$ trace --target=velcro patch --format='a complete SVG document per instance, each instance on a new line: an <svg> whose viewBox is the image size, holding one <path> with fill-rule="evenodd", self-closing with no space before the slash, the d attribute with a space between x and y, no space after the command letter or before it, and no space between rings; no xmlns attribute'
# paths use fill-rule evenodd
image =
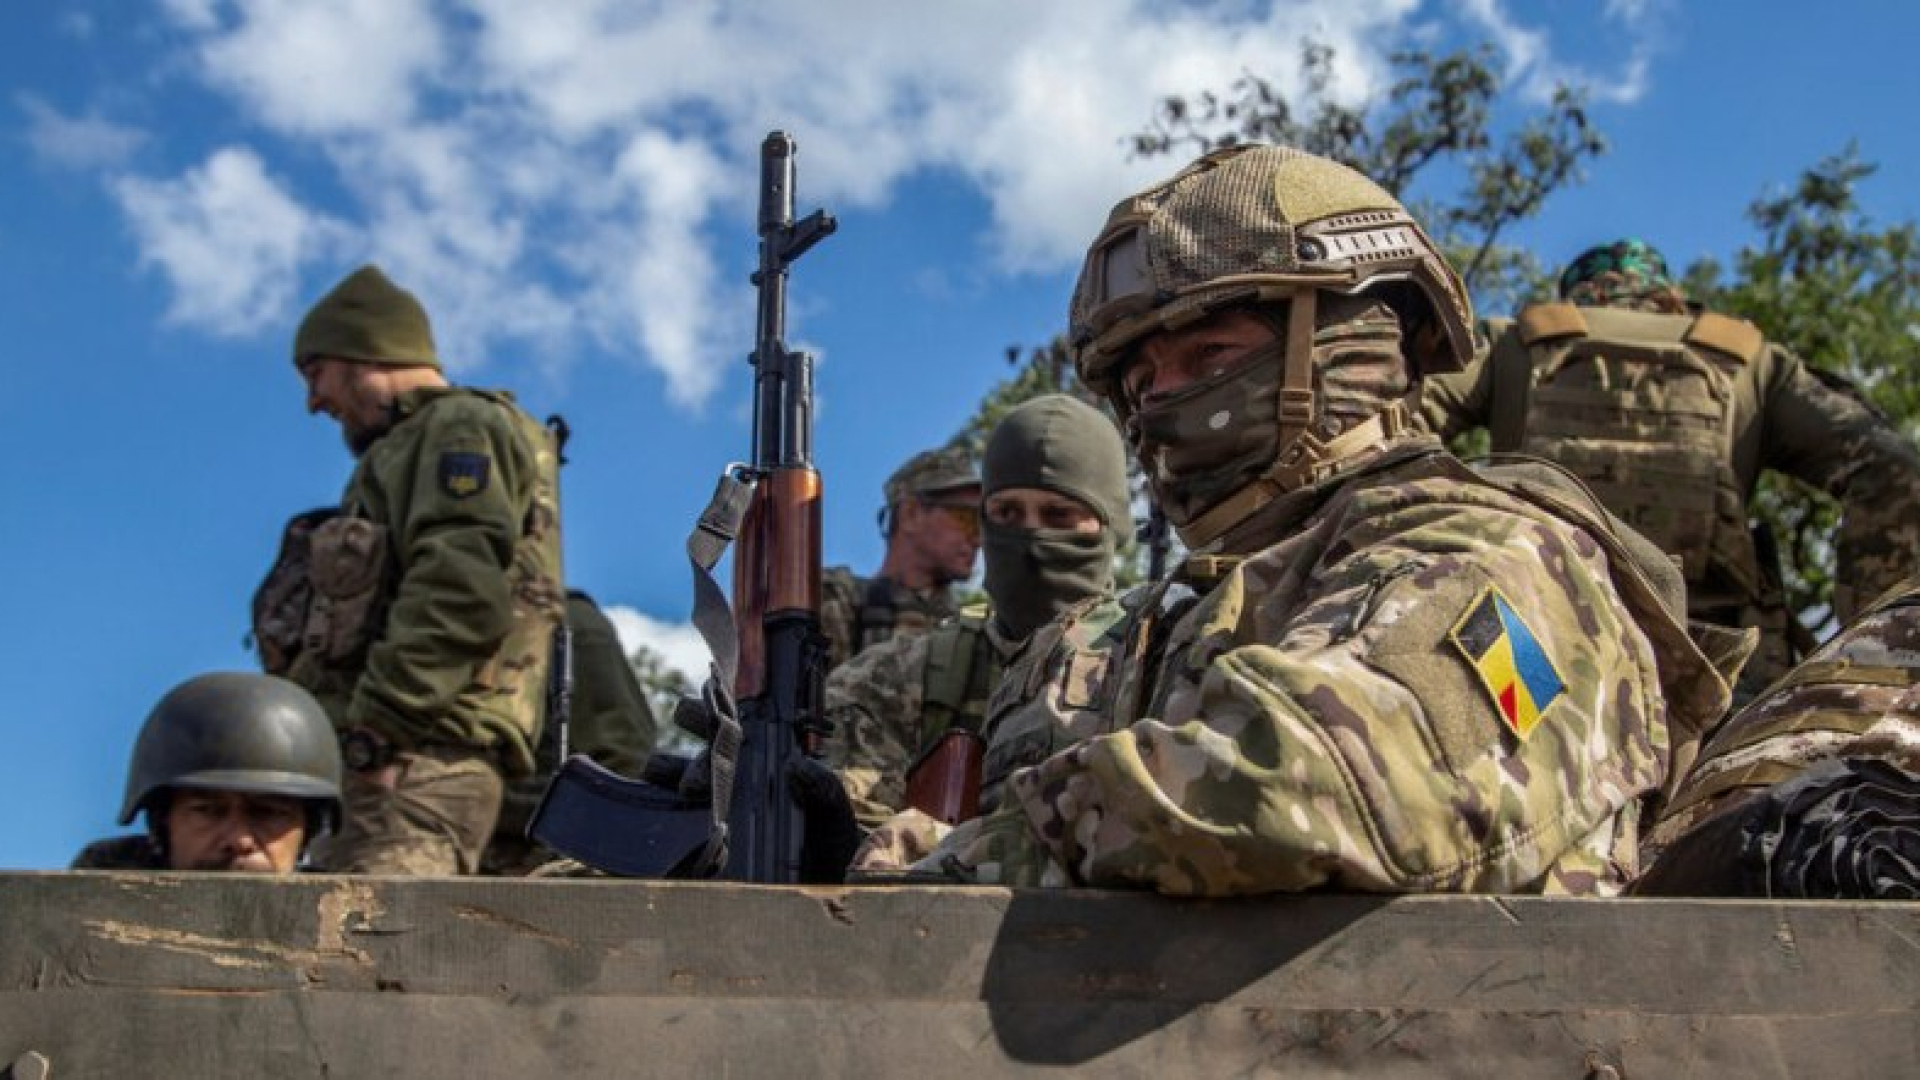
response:
<svg viewBox="0 0 1920 1080"><path fill-rule="evenodd" d="M1449 638L1477 673L1504 721L1518 738L1525 739L1550 705L1563 693L1566 685L1535 636L1497 587L1488 585L1452 630Z"/></svg>
<svg viewBox="0 0 1920 1080"><path fill-rule="evenodd" d="M485 492L490 480L491 462L487 454L465 451L447 451L442 453L439 460L438 477L441 488L448 495L455 498L465 498Z"/></svg>

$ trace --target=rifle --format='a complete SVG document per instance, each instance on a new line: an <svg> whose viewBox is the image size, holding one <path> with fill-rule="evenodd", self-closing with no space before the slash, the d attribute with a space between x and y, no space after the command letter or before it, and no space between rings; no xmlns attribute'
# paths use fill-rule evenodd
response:
<svg viewBox="0 0 1920 1080"><path fill-rule="evenodd" d="M1147 545L1149 558L1147 576L1148 583L1159 581L1164 574L1172 542L1170 522L1158 504L1150 504L1148 520L1139 528L1136 539Z"/></svg>
<svg viewBox="0 0 1920 1080"><path fill-rule="evenodd" d="M725 876L754 882L777 883L798 881L804 821L789 786L789 766L797 755L811 756L824 727L825 642L819 628L822 484L812 464L812 358L785 343L786 284L790 265L837 226L821 209L796 222L793 215L794 140L775 130L762 143L758 267L750 278L758 289L752 462L728 466L686 544L695 592L693 620L714 657L700 700L682 699L675 722L708 740L708 751L699 763L649 761L646 780L624 778L581 756L570 757L550 785L528 833L549 847L602 870L626 876ZM733 584L739 619L710 572L737 536Z"/></svg>
<svg viewBox="0 0 1920 1080"><path fill-rule="evenodd" d="M759 216L759 266L751 278L758 291L752 471L759 484L741 527L733 568L733 590L738 612L739 666L733 689L740 701L741 744L729 821L728 876L755 882L797 881L801 820L787 784L788 759L797 752L814 756L824 725L825 641L819 630L822 482L812 463L812 356L788 349L785 340L786 285L790 265L837 226L822 209L796 222L793 212L794 140L777 130L763 141Z"/></svg>

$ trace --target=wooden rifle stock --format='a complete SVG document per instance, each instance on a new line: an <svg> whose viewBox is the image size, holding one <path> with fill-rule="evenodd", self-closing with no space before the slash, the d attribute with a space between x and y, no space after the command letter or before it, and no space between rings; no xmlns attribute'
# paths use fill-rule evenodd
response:
<svg viewBox="0 0 1920 1080"><path fill-rule="evenodd" d="M913 766L908 773L905 799L907 806L917 809L946 824L954 825L978 816L985 743L978 733L957 726L948 730Z"/></svg>

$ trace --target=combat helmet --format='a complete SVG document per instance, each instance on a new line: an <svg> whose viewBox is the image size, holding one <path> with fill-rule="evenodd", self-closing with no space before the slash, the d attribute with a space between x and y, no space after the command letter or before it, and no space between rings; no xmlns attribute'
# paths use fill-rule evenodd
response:
<svg viewBox="0 0 1920 1080"><path fill-rule="evenodd" d="M1474 353L1473 317L1465 286L1415 219L1386 190L1347 166L1293 148L1243 145L1207 154L1168 180L1117 203L1088 254L1070 306L1070 342L1080 380L1110 401L1124 421L1133 412L1117 378L1144 338L1159 331L1176 330L1231 308L1286 304L1287 314L1278 375L1278 453L1293 458L1284 467L1310 471L1313 459L1339 455L1339 447L1310 445L1306 436L1315 418L1314 335L1321 294L1375 298L1393 310L1401 328L1401 347L1413 378L1462 369ZM1248 508L1241 501L1205 523L1181 525L1188 543L1204 542Z"/></svg>
<svg viewBox="0 0 1920 1080"><path fill-rule="evenodd" d="M1301 151L1277 146L1240 146L1209 153L1168 180L1118 203L1088 255L1070 305L1071 335L1078 373L1090 387L1106 392L1111 376L1139 339L1157 330L1182 326L1218 310L1263 299L1309 302L1315 290L1349 294L1378 290L1407 324L1408 354L1420 375L1461 369L1473 353L1472 312L1464 285L1413 217L1384 189L1345 165Z"/></svg>
<svg viewBox="0 0 1920 1080"><path fill-rule="evenodd" d="M128 825L140 810L151 810L168 789L180 787L295 797L308 802L311 833L333 827L341 817L341 763L336 733L319 703L303 688L279 677L248 673L210 673L192 678L167 693L151 711L134 746L119 822Z"/></svg>

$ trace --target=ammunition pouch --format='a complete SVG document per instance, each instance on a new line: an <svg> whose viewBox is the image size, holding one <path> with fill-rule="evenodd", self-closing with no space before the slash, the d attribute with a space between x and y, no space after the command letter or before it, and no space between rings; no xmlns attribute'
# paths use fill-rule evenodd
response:
<svg viewBox="0 0 1920 1080"><path fill-rule="evenodd" d="M263 671L275 675L286 675L301 651L313 591L310 570L313 531L339 514L336 507L322 507L293 516L285 525L275 561L254 594L251 607L252 626L251 643L258 653Z"/></svg>

